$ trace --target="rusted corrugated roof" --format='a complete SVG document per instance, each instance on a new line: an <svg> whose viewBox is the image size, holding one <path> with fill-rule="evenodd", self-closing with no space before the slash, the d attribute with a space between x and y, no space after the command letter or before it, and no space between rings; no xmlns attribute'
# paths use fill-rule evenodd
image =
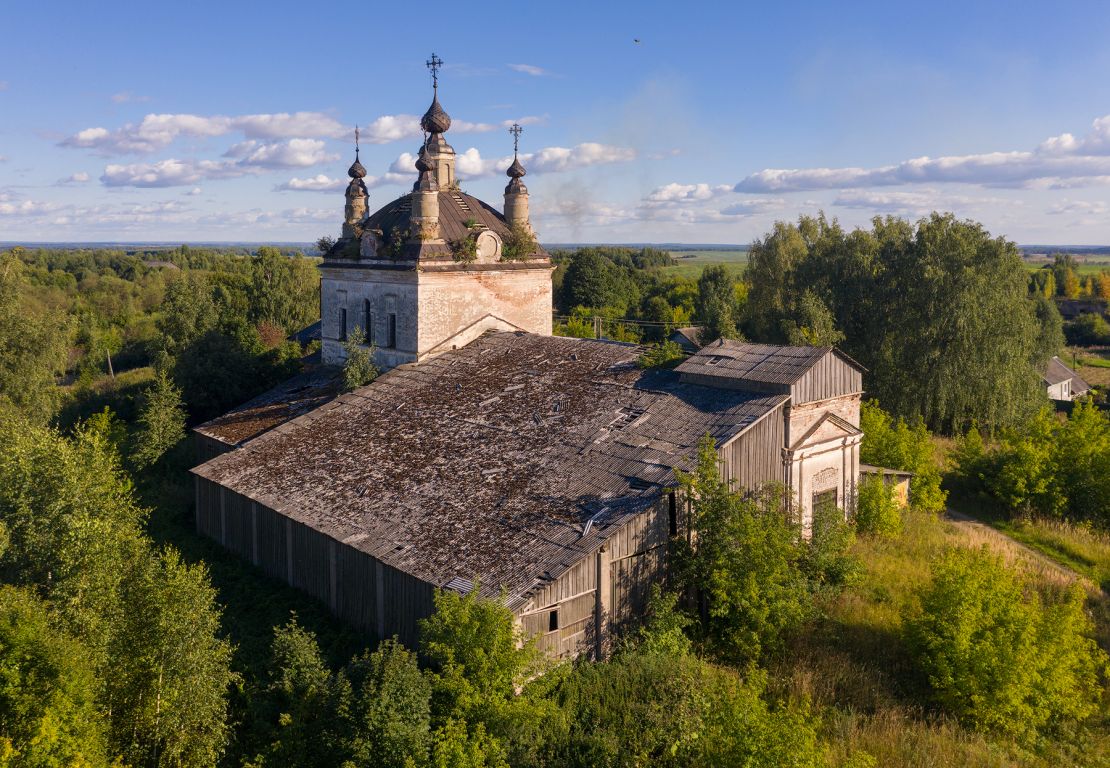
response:
<svg viewBox="0 0 1110 768"><path fill-rule="evenodd" d="M483 594L495 595L505 587L513 605L597 548L623 522L647 508L673 480L673 467L688 467L701 437L707 433L723 443L788 398L682 384L672 371L642 371L634 365L639 348L597 341L497 332L423 363L398 367L366 387L344 395L193 471L430 583L443 586L459 578L480 580Z"/></svg>
<svg viewBox="0 0 1110 768"><path fill-rule="evenodd" d="M267 431L316 408L335 397L340 390L339 373L337 368L321 366L317 362L306 370L229 412L196 427L195 431L229 445L234 446L255 438Z"/></svg>

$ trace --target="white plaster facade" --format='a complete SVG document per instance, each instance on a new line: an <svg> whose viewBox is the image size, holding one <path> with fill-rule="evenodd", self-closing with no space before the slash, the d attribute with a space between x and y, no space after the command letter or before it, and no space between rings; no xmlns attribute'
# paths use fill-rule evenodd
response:
<svg viewBox="0 0 1110 768"><path fill-rule="evenodd" d="M859 428L860 394L852 394L788 408L784 460L787 483L799 508L804 536L809 537L812 531L814 500L820 494L835 492L836 505L847 513L854 511L858 484L860 461L860 446L863 435Z"/></svg>
<svg viewBox="0 0 1110 768"><path fill-rule="evenodd" d="M532 264L485 264L469 266L439 265L429 268L389 269L327 265L321 267L322 356L325 364L342 364L345 358L344 340L357 326L366 329L368 313L370 326L367 338L375 345L375 362L382 370L418 360L467 344L488 330L519 330L542 335L552 334L551 266L546 260Z"/></svg>

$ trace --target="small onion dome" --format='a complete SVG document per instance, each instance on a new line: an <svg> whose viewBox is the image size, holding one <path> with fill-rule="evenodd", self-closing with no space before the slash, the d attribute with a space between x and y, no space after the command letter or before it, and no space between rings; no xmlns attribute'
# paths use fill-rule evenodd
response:
<svg viewBox="0 0 1110 768"><path fill-rule="evenodd" d="M514 160L507 170L506 175L511 178L518 179L526 175L526 171L516 156L514 156Z"/></svg>
<svg viewBox="0 0 1110 768"><path fill-rule="evenodd" d="M435 96L431 105L421 120L421 127L426 131L430 133L444 133L450 128L451 120L438 101L438 97Z"/></svg>
<svg viewBox="0 0 1110 768"><path fill-rule="evenodd" d="M415 167L418 172L422 174L426 171L430 170L431 166L427 162L423 150L422 150L418 156L415 163Z"/></svg>
<svg viewBox="0 0 1110 768"><path fill-rule="evenodd" d="M368 174L365 168L356 157L356 159L352 164L348 170L348 175L353 179L362 179Z"/></svg>

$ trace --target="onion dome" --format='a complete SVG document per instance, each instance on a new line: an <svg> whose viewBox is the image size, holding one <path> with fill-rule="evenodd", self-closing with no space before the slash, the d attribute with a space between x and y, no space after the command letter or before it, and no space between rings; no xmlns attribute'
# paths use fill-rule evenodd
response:
<svg viewBox="0 0 1110 768"><path fill-rule="evenodd" d="M430 133L444 133L450 128L451 122L451 118L443 109L438 101L438 97L434 96L432 104L424 115L421 120L421 127L426 131Z"/></svg>
<svg viewBox="0 0 1110 768"><path fill-rule="evenodd" d="M424 152L422 148L416 160L415 165L416 170L420 173L430 170L431 166L427 163Z"/></svg>
<svg viewBox="0 0 1110 768"><path fill-rule="evenodd" d="M363 179L367 174L365 167L359 162L358 153L356 150L356 158L348 170L348 176L354 179Z"/></svg>
<svg viewBox="0 0 1110 768"><path fill-rule="evenodd" d="M506 172L507 176L513 179L518 179L526 175L526 171L518 159L515 155L512 163Z"/></svg>

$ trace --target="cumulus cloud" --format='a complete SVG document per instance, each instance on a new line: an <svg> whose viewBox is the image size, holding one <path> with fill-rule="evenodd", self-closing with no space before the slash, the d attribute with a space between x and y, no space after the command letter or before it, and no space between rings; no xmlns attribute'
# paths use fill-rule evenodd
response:
<svg viewBox="0 0 1110 768"><path fill-rule="evenodd" d="M169 159L153 163L121 164L109 164L99 179L105 186L120 187L126 186L155 188L192 185L202 180L223 179L233 178L259 172L260 168L242 165L234 161L192 160Z"/></svg>
<svg viewBox="0 0 1110 768"><path fill-rule="evenodd" d="M1068 181L1110 176L1110 115L1094 120L1091 132L1080 138L1067 134L1049 138L1032 151L1014 151L931 158L919 157L895 164L871 168L854 167L797 169L764 169L744 178L734 186L736 192L746 193L791 192L829 189L860 188L928 183L960 183L1000 187L1021 187L1036 183L1064 183Z"/></svg>
<svg viewBox="0 0 1110 768"><path fill-rule="evenodd" d="M313 177L303 179L295 177L275 187L276 191L308 191L329 192L343 189L348 182L344 179L339 178L333 179L325 174L319 174Z"/></svg>
<svg viewBox="0 0 1110 768"><path fill-rule="evenodd" d="M180 137L202 138L220 136L239 131L250 139L273 139L310 136L336 137L344 135L345 128L328 115L316 112L298 112L294 113L259 114L234 117L181 114L148 114L137 124L127 124L114 131L101 127L88 128L63 139L59 144L65 147L90 149L106 155L151 153L163 149Z"/></svg>
<svg viewBox="0 0 1110 768"><path fill-rule="evenodd" d="M532 76L539 77L545 76L550 74L549 71L540 67L528 64L509 64L507 65L511 70Z"/></svg>
<svg viewBox="0 0 1110 768"><path fill-rule="evenodd" d="M194 187L194 188L182 194L186 196L198 196L202 194L202 189L199 187Z"/></svg>
<svg viewBox="0 0 1110 768"><path fill-rule="evenodd" d="M1104 216L1110 214L1110 203L1102 201L1064 201L1049 208L1047 212L1052 215L1063 215Z"/></svg>
<svg viewBox="0 0 1110 768"><path fill-rule="evenodd" d="M361 132L361 138L366 144L384 144L402 140L423 138L423 132L420 125L420 116L407 114L383 115L370 122ZM450 130L453 134L468 133L482 133L510 127L514 122L523 126L542 123L545 118L533 115L501 121L497 123L473 122L453 119Z"/></svg>
<svg viewBox="0 0 1110 768"><path fill-rule="evenodd" d="M549 147L530 153L521 153L519 157L529 174L556 173L596 165L631 161L636 157L635 149L587 142L571 148ZM512 156L505 156L494 159L483 158L477 148L472 147L456 155L456 169L460 176L469 179L500 175L504 173L512 161ZM389 166L389 173L401 176L406 180L411 180L414 173L415 154L403 153Z"/></svg>
<svg viewBox="0 0 1110 768"><path fill-rule="evenodd" d="M225 154L225 157L237 158L241 166L254 166L270 168L306 167L338 159L338 155L326 153L324 141L314 139L291 139L286 141L267 143L250 140L233 145Z"/></svg>
<svg viewBox="0 0 1110 768"><path fill-rule="evenodd" d="M728 185L690 184L669 183L652 191L645 199L647 202L660 203L665 203L695 201L703 201L732 192L732 187Z"/></svg>

